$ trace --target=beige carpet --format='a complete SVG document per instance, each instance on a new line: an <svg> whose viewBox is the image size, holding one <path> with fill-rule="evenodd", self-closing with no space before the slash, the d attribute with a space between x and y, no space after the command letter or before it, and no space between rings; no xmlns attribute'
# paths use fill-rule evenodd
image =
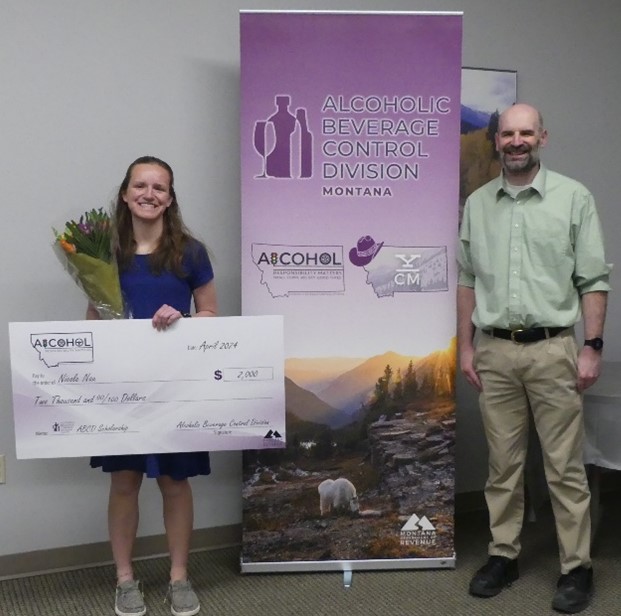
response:
<svg viewBox="0 0 621 616"><path fill-rule="evenodd" d="M559 572L556 541L550 511L539 511L537 522L525 524L523 539L523 553L520 560L521 579L495 598L483 600L467 596L467 586L472 573L485 559L487 537L486 516L481 512L459 514L456 520L457 567L453 570L410 570L371 572L353 572L353 585L346 590L340 573L307 573L239 574L239 550L235 548L195 553L191 557L191 576L202 603L203 616L374 616L544 616L553 613L550 603ZM0 582L0 615L7 616L113 616L114 580L112 566L107 566ZM621 568L620 493L605 495L602 518L594 552L596 594L592 606L582 613L586 616L621 616ZM168 564L166 558L137 562L137 573L143 582L149 614L155 616L170 614L169 605L164 603Z"/></svg>

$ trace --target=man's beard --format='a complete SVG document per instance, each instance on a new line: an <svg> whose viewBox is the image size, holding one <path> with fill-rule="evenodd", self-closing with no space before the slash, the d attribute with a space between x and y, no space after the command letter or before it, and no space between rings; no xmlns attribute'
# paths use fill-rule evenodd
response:
<svg viewBox="0 0 621 616"><path fill-rule="evenodd" d="M528 146L522 146L518 147L508 146L503 150L502 159L503 168L513 174L526 174L528 173L539 164L539 159L538 152L533 150L533 148ZM526 158L518 160L511 160L509 157L510 154L529 154Z"/></svg>

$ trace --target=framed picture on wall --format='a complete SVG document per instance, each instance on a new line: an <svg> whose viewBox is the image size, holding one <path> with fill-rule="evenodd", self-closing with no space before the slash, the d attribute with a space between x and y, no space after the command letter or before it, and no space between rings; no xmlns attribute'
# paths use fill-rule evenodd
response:
<svg viewBox="0 0 621 616"><path fill-rule="evenodd" d="M497 129L498 115L517 101L517 71L467 67L462 67L461 105L460 196L460 218L467 197L475 190L498 175L500 171L500 166L493 139Z"/></svg>

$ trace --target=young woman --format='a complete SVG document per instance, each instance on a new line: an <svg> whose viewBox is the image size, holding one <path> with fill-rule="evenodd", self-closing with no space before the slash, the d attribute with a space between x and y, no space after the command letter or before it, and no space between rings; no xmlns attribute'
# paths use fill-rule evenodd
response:
<svg viewBox="0 0 621 616"><path fill-rule="evenodd" d="M154 328L161 332L185 316L189 316L193 300L196 318L216 316L217 303L212 268L205 246L191 235L182 221L174 188L173 170L166 162L154 157L146 156L138 159L130 165L118 192L115 214L115 222L118 235L117 253L122 291L132 318L151 319ZM111 478L108 511L109 534L117 575L115 611L118 616L143 616L146 612L143 595L133 573L132 554L139 521L138 495L144 476L155 478L162 494L164 524L171 560L169 594L172 615L177 616L192 616L200 611L200 604L186 574L193 521L193 499L188 477L210 474L209 452L181 453L105 456L91 458L91 466L109 473ZM96 308L89 304L87 318L99 318Z"/></svg>

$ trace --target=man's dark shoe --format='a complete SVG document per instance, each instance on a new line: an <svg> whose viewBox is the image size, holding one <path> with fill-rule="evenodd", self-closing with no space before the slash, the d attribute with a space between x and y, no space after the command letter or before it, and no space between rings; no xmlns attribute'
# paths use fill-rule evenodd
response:
<svg viewBox="0 0 621 616"><path fill-rule="evenodd" d="M479 597L492 597L498 594L506 587L510 586L513 582L519 578L517 559L511 559L501 556L490 556L488 562L476 572L470 583L469 590L470 594Z"/></svg>
<svg viewBox="0 0 621 616"><path fill-rule="evenodd" d="M554 596L552 604L553 609L565 613L576 613L581 611L588 606L593 595L594 588L593 581L593 569L580 566L571 571L567 574L561 575L557 584L557 590Z"/></svg>

